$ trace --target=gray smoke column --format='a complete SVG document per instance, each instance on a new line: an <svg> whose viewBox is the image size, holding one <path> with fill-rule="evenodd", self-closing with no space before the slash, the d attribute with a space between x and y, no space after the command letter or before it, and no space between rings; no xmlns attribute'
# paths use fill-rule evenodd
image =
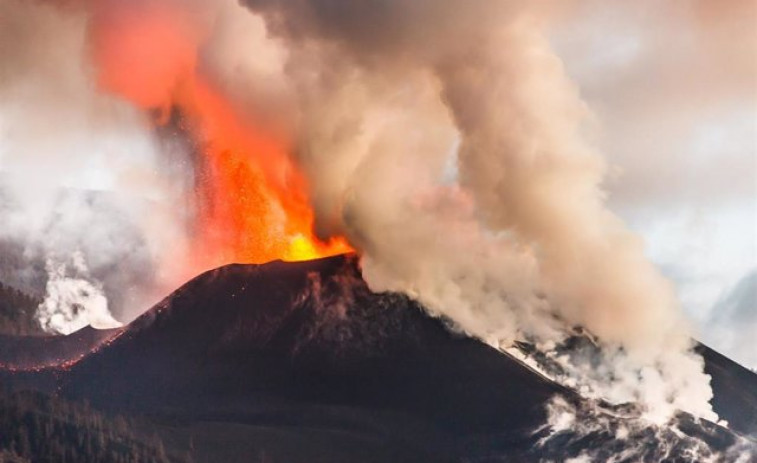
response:
<svg viewBox="0 0 757 463"><path fill-rule="evenodd" d="M599 394L619 400L637 399L649 403L652 417L661 420L675 407L712 418L709 385L699 358L689 352L689 334L672 286L644 256L642 241L605 207L602 184L607 168L587 139L590 115L546 38L550 23L566 11L566 4L539 2L528 4L477 0L405 1L247 0L248 7L264 16L273 35L283 41L289 52L287 71L299 103L299 158L308 175L321 234L346 234L361 251L365 277L375 290L403 291L456 322L460 329L502 346L520 337L543 340L561 337L566 326L583 325L618 353L606 357L608 384L590 381Z"/></svg>
<svg viewBox="0 0 757 463"><path fill-rule="evenodd" d="M562 316L569 322L584 325L606 340L647 345L658 341L681 321L670 286L644 258L641 242L604 208L601 186L605 166L580 134L586 111L545 38L545 13L497 2L429 2L382 1L378 2L248 2L269 17L274 31L289 39L293 46L291 68L303 94L303 122L302 156L313 177L315 196L325 232L347 230L366 252L366 268L391 278L398 261L417 262L411 239L389 244L393 225L403 234L412 234L412 211L403 216L402 211L425 209L420 216L436 215L439 228L427 236L441 242L456 231L442 214L458 214L494 241L509 241L504 259L517 259L517 267L539 273L522 292L533 295L538 288L559 305ZM454 163L459 171L454 187L436 186L455 140L459 142ZM345 167L345 171L326 174L347 179L340 189L321 171ZM362 220L399 220L396 224L370 224ZM411 204L421 191L430 196L420 203ZM340 150L340 144L352 142L364 145ZM385 257L383 246L400 249ZM495 278L506 279L516 276L500 274ZM459 202L470 202L470 211Z"/></svg>

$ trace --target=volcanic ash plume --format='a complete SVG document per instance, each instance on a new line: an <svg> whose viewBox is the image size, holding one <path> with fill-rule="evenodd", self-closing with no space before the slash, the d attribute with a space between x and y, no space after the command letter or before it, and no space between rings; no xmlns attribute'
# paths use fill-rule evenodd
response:
<svg viewBox="0 0 757 463"><path fill-rule="evenodd" d="M555 338L563 326L582 325L608 345L622 345L622 361L615 360L602 394L645 401L655 409L684 408L713 418L708 402L711 394L700 360L688 352L688 334L671 286L645 258L641 241L604 207L601 183L606 167L583 136L588 113L547 41L547 26L561 11L541 3L528 7L505 2L444 0L412 2L390 0L378 2L248 0L249 7L265 17L271 31L287 45L290 54L287 70L300 104L298 156L311 184L320 233L343 233L362 251L365 276L374 289L407 292L431 309L454 320L462 330L506 345L517 337Z"/></svg>
<svg viewBox="0 0 757 463"><path fill-rule="evenodd" d="M347 0L247 0L243 6L232 0L107 0L72 4L71 9L86 10L86 33L95 77L101 91L150 115L158 127L180 126L193 167L196 196L185 205L192 209L193 226L188 230L190 268L228 262L310 258L355 248L361 254L364 276L374 290L402 291L422 302L431 312L448 317L457 328L503 348L522 338L548 350L579 325L593 333L606 348L593 369L572 368L571 381L585 392L618 401L634 400L647 404L651 416L663 420L676 408L714 419L708 403L711 393L700 359L689 352L689 335L671 286L645 258L641 241L605 208L601 183L607 167L585 139L590 116L546 38L551 24L567 12L570 2L493 2L489 0L385 0L366 2ZM168 174L161 179L169 185L175 180Z"/></svg>

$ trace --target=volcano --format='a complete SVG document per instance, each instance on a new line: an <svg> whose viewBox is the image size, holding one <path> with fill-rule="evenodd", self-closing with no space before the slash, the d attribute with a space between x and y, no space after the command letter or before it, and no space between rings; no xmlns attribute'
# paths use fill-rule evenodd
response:
<svg viewBox="0 0 757 463"><path fill-rule="evenodd" d="M291 264L277 261L262 265L228 265L198 276L124 328L102 332L89 329L29 350L43 352L65 345L68 358L51 367L49 354L19 355L20 349L2 350L4 369L0 378L13 389L32 388L73 401L85 401L107 413L141 417L164 439L170 452L189 455L193 461L358 462L465 462L560 461L579 457L604 461L700 461L705 458L750 461L757 437L757 376L703 345L698 347L712 378L715 410L727 423L714 424L680 412L671 425L660 427L642 422L635 404L613 405L581 397L577 392L557 384L508 354L455 331L446 320L432 317L410 298L395 293L374 293L364 284L355 256L345 255ZM27 338L12 345L35 343Z"/></svg>

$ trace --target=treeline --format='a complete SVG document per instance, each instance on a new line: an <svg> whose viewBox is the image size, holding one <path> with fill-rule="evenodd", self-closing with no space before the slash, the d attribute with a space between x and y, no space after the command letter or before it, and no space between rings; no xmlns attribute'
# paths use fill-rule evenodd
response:
<svg viewBox="0 0 757 463"><path fill-rule="evenodd" d="M0 282L0 334L17 335L39 335L44 333L36 319L36 311L41 301L22 292L14 288Z"/></svg>
<svg viewBox="0 0 757 463"><path fill-rule="evenodd" d="M31 463L30 460L24 458L15 453L4 450L0 450L0 463Z"/></svg>
<svg viewBox="0 0 757 463"><path fill-rule="evenodd" d="M169 457L160 438L153 434L146 436L135 421L121 417L110 417L94 409L86 403L76 403L30 391L0 394L0 462L79 463L109 462L116 463L148 462L163 463L186 462L186 458Z"/></svg>

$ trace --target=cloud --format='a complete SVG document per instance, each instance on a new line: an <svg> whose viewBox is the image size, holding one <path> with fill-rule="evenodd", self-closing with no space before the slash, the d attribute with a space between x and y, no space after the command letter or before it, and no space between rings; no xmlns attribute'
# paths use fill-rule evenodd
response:
<svg viewBox="0 0 757 463"><path fill-rule="evenodd" d="M712 328L706 332L705 342L718 346L722 353L751 369L757 369L757 351L754 340L757 335L757 267L747 273L727 292L719 299L712 309L709 322Z"/></svg>
<svg viewBox="0 0 757 463"><path fill-rule="evenodd" d="M698 334L718 349L729 351L731 343L727 338L740 339L753 334L751 326L731 325L714 336L710 312L720 296L757 263L754 237L757 232L757 155L757 37L752 30L757 17L757 4L740 0L723 3L690 0L663 4L647 1L629 3L582 1L569 21L561 22L551 37L571 76L575 78L582 95L597 114L594 124L597 139L610 164L612 173L607 182L610 207L630 222L631 227L645 237L648 253L676 282L679 296L688 314L699 324Z"/></svg>
<svg viewBox="0 0 757 463"><path fill-rule="evenodd" d="M682 206L717 207L724 202L751 200L757 195L755 188L757 120L754 104L757 99L757 40L752 27L757 18L757 7L751 2L738 0L724 4L690 0L664 4L648 1L628 3L582 2L571 20L560 24L552 39L569 72L576 80L583 96L597 114L600 146L616 171L608 184L612 206L627 215L641 209L675 210Z"/></svg>

